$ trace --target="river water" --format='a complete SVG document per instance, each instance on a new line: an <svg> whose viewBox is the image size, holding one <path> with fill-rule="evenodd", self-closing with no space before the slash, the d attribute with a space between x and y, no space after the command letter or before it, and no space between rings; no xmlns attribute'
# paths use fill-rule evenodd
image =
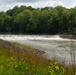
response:
<svg viewBox="0 0 76 75"><path fill-rule="evenodd" d="M17 42L25 45L28 46L38 49L45 52L45 53L42 55L48 59L55 58L57 58L55 59L59 62L65 62L67 64L71 63L71 53L73 49L75 54L76 54L76 50L75 52L76 48L76 40L64 39L59 37L59 35L0 35L0 39L6 40L12 42ZM72 44L72 48L71 46Z"/></svg>

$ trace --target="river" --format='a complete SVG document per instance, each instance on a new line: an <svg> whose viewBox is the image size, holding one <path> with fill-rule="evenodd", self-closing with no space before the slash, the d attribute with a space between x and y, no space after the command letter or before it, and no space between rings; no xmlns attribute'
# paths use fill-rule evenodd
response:
<svg viewBox="0 0 76 75"><path fill-rule="evenodd" d="M0 39L6 40L12 42L17 42L25 45L28 46L38 49L45 52L43 55L44 57L48 59L55 58L57 58L55 59L59 62L65 62L67 64L71 63L71 53L73 49L75 54L76 54L76 50L75 52L76 48L76 40L64 39L59 37L59 35L0 35Z"/></svg>

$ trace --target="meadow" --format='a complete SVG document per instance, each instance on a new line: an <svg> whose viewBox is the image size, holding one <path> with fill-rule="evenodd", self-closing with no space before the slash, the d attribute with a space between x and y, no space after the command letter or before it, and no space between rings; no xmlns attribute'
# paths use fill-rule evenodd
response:
<svg viewBox="0 0 76 75"><path fill-rule="evenodd" d="M68 66L67 67L64 63L64 62L61 64L58 63L55 59L56 58L53 58L50 60L47 59L42 56L42 54L45 52L37 50L33 48L28 47L18 43L11 43L6 41L0 40L0 75L76 75L75 72L75 65L68 64L70 65Z"/></svg>

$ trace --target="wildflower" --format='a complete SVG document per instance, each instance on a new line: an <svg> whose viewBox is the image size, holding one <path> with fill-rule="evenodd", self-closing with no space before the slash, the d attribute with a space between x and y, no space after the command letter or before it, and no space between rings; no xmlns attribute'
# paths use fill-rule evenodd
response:
<svg viewBox="0 0 76 75"><path fill-rule="evenodd" d="M56 70L58 70L60 68L57 66L55 66Z"/></svg>
<svg viewBox="0 0 76 75"><path fill-rule="evenodd" d="M12 60L14 60L12 56L11 59Z"/></svg>

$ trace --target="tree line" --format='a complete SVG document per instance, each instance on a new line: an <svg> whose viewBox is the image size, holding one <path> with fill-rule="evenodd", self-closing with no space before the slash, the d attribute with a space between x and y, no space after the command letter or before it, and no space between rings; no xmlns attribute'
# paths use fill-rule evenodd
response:
<svg viewBox="0 0 76 75"><path fill-rule="evenodd" d="M25 7L27 6L19 6L21 7L16 6L15 7L6 11L7 12L1 11L0 14L0 33L17 33L32 34L66 34L64 33L69 34L76 34L76 7L72 8L69 9L61 6L51 7L37 8L38 9L34 8L30 7L32 6Z"/></svg>

